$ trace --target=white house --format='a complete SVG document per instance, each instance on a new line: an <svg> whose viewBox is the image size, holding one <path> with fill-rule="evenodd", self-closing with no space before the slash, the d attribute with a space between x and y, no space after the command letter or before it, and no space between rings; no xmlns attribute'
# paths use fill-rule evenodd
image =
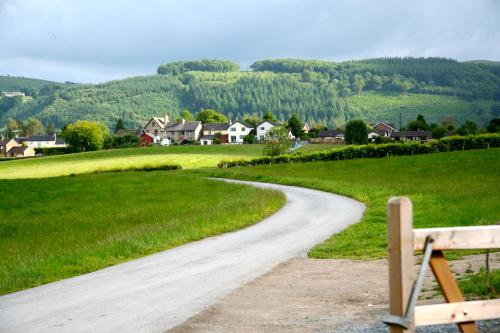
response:
<svg viewBox="0 0 500 333"><path fill-rule="evenodd" d="M243 143L243 139L246 135L250 134L250 132L253 128L252 126L248 124L241 121L237 121L235 122L229 126L228 131L228 142L231 143L236 143L240 144Z"/></svg>
<svg viewBox="0 0 500 333"><path fill-rule="evenodd" d="M264 121L257 126L256 132L256 136L258 141L263 141L265 138L269 130L274 127L279 126L280 126L278 123L266 120L267 121Z"/></svg>
<svg viewBox="0 0 500 333"><path fill-rule="evenodd" d="M200 138L200 144L203 145L212 145L215 137L214 135L205 135Z"/></svg>
<svg viewBox="0 0 500 333"><path fill-rule="evenodd" d="M52 148L65 147L68 145L64 142L66 141L62 138L57 136L57 134L52 135L32 136L31 136L24 139L23 142L25 142L29 147L36 148Z"/></svg>

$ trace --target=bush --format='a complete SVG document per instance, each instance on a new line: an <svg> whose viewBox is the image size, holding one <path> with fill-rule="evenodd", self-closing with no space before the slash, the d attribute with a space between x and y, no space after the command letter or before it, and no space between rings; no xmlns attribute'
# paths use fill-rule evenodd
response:
<svg viewBox="0 0 500 333"><path fill-rule="evenodd" d="M74 150L72 148L68 147L56 147L54 148L35 148L35 153L38 154L43 154L41 155L46 156L59 155L66 154L74 152Z"/></svg>
<svg viewBox="0 0 500 333"><path fill-rule="evenodd" d="M285 163L304 162L327 161L345 160L360 158L379 158L391 156L398 156L424 154L439 152L466 150L475 149L483 149L500 147L500 134L484 134L482 135L460 136L445 137L439 140L434 140L424 143L416 142L398 143L394 143L375 145L369 145L353 146L321 152L303 153L299 152L291 155L268 156L247 160L222 161L218 164L218 168L229 167Z"/></svg>

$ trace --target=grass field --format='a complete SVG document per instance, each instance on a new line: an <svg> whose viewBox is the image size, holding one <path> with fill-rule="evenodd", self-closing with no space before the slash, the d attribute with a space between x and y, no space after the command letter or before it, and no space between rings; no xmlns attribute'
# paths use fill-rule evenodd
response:
<svg viewBox="0 0 500 333"><path fill-rule="evenodd" d="M108 150L46 157L40 158L0 162L0 179L33 178L41 178L84 173L117 169L126 169L132 167L155 166L167 164L178 164L187 169L192 168L215 167L219 161L255 157L262 155L262 145L215 145L211 146L198 146L146 147Z"/></svg>
<svg viewBox="0 0 500 333"><path fill-rule="evenodd" d="M109 150L54 156L40 158L8 161L0 162L0 179L38 178L42 178L120 169L127 169L132 167L157 166L168 164L179 164L184 169L215 167L220 160L233 160L257 157L262 155L263 145L259 144L252 145L223 145L201 146L144 147ZM297 151L312 151L330 149L332 145L308 145L301 147Z"/></svg>
<svg viewBox="0 0 500 333"><path fill-rule="evenodd" d="M284 194L278 192L209 180L179 171L131 172L97 174L40 179L0 180L0 191L3 195L0 204L0 295L9 292L81 274L173 247L209 236L238 229L256 222L280 208L285 202Z"/></svg>
<svg viewBox="0 0 500 333"><path fill-rule="evenodd" d="M500 219L500 190L500 149L490 149L414 156L392 157L380 159L363 159L332 162L300 163L213 170L210 175L223 177L274 182L282 184L303 186L338 193L363 201L368 207L361 222L350 227L344 231L312 249L309 254L315 258L342 258L365 259L385 257L387 253L386 240L386 202L392 196L407 195L414 202L414 227L459 226L493 224Z"/></svg>

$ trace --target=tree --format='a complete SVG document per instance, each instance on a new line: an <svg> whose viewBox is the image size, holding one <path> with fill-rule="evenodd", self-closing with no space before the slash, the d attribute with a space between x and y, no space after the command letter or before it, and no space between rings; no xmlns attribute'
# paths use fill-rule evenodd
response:
<svg viewBox="0 0 500 333"><path fill-rule="evenodd" d="M247 135L243 138L243 142L246 144L255 144L256 142L256 136L253 134L249 134Z"/></svg>
<svg viewBox="0 0 500 333"><path fill-rule="evenodd" d="M492 133L496 133L500 132L500 118L493 118L495 119L491 119L489 123L487 128L488 132Z"/></svg>
<svg viewBox="0 0 500 333"><path fill-rule="evenodd" d="M109 131L107 127L100 123L89 121L78 121L73 124L68 125L64 131L63 136L68 144L76 151L84 152L85 151L99 150L103 148L104 143L109 136Z"/></svg>
<svg viewBox="0 0 500 333"><path fill-rule="evenodd" d="M204 109L197 114L197 120L200 121L205 124L208 123L226 123L228 120L225 115L216 111L212 109Z"/></svg>
<svg viewBox="0 0 500 333"><path fill-rule="evenodd" d="M445 136L447 131L446 128L440 126L436 126L431 129L432 134L432 138L435 139L439 139Z"/></svg>
<svg viewBox="0 0 500 333"><path fill-rule="evenodd" d="M289 130L284 127L279 127L277 126L272 128L267 132L264 143L264 147L263 154L269 156L275 156L283 154L287 152L291 147L292 143L289 137Z"/></svg>
<svg viewBox="0 0 500 333"><path fill-rule="evenodd" d="M192 121L194 120L194 116L189 110L185 109L181 112L181 119L185 119L187 121Z"/></svg>
<svg viewBox="0 0 500 333"><path fill-rule="evenodd" d="M277 120L274 114L270 111L268 111L265 115L264 113L263 120L265 121L269 121L276 122Z"/></svg>
<svg viewBox="0 0 500 333"><path fill-rule="evenodd" d="M253 114L254 115L247 115L244 117L244 121L249 124L254 126L255 127L261 123L261 120L257 115Z"/></svg>
<svg viewBox="0 0 500 333"><path fill-rule="evenodd" d="M119 131L120 130L125 130L125 127L122 119L120 117L117 121L115 128L115 133Z"/></svg>
<svg viewBox="0 0 500 333"><path fill-rule="evenodd" d="M51 123L49 123L46 128L46 130L45 130L48 135L53 135L56 131L53 124Z"/></svg>
<svg viewBox="0 0 500 333"><path fill-rule="evenodd" d="M351 144L368 144L368 131L366 123L362 120L351 120L347 122L345 130L345 139L346 143Z"/></svg>
<svg viewBox="0 0 500 333"><path fill-rule="evenodd" d="M43 125L40 120L33 118L29 118L24 126L24 130L25 134L29 133L29 135L40 135L45 133L45 129Z"/></svg>
<svg viewBox="0 0 500 333"><path fill-rule="evenodd" d="M425 130L429 129L429 125L424 118L420 113L415 120L408 123L407 128L408 130L415 131Z"/></svg>
<svg viewBox="0 0 500 333"><path fill-rule="evenodd" d="M464 122L464 124L457 129L457 134L462 135L470 135L477 134L478 132L478 127L476 123L472 121L468 120Z"/></svg>
<svg viewBox="0 0 500 333"><path fill-rule="evenodd" d="M303 125L299 118L298 118L294 113L288 121L288 127L291 131L293 135L297 138L303 137L304 133L302 129Z"/></svg>

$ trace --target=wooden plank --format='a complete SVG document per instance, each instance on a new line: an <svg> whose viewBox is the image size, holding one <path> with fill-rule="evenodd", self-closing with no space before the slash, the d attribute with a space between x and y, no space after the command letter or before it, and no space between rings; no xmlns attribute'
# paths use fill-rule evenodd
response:
<svg viewBox="0 0 500 333"><path fill-rule="evenodd" d="M440 228L414 229L414 250L423 250L426 238L429 234L434 238L433 249L438 250L461 249L477 249L500 248L500 225L491 225L487 226L460 227Z"/></svg>
<svg viewBox="0 0 500 333"><path fill-rule="evenodd" d="M404 316L409 299L415 275L414 267L412 220L412 203L407 197L396 197L390 199L388 203L388 239L389 261L389 309L391 315ZM407 329L391 324L390 333L415 332L415 327L413 326Z"/></svg>
<svg viewBox="0 0 500 333"><path fill-rule="evenodd" d="M500 318L500 299L493 300L490 300L439 304L419 306L415 307L415 321L417 326L443 324L455 324L479 320L485 320L497 318Z"/></svg>
<svg viewBox="0 0 500 333"><path fill-rule="evenodd" d="M448 264L441 251L433 251L430 260L430 265L437 282L441 289L445 298L448 303L461 302L465 301L463 297L453 274L449 268ZM468 322L462 322L458 323L460 331L464 333L474 333L479 332L475 323L470 321Z"/></svg>

